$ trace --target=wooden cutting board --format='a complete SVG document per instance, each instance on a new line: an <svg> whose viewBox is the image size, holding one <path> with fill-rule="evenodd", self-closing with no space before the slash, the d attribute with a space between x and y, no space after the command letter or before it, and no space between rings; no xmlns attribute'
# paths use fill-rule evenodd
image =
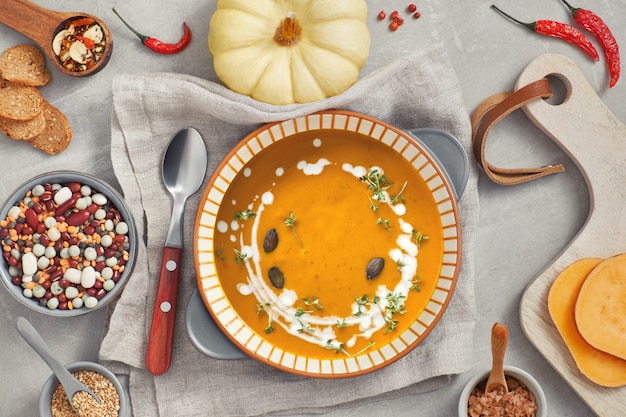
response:
<svg viewBox="0 0 626 417"><path fill-rule="evenodd" d="M547 298L550 287L556 277L567 265L581 258L590 257L607 258L626 251L626 223L626 127L610 111L598 96L574 62L562 55L548 54L539 57L532 61L519 77L516 86L516 90L545 76L555 76L564 82L567 91L565 99L561 104L554 105L542 100L536 100L526 105L523 110L538 127L556 142L578 167L587 183L590 197L590 212L587 221L568 247L529 285L522 297L520 307L521 327L530 341L590 408L597 415L603 417L626 416L626 387L616 388L604 388L591 382L579 372L569 352L552 321L547 308Z"/></svg>

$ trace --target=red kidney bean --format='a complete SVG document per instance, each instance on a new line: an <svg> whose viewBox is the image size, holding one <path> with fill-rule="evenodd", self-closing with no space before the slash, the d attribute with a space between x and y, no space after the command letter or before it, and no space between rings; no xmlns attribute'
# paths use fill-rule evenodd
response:
<svg viewBox="0 0 626 417"><path fill-rule="evenodd" d="M47 230L46 227L44 223L40 223L37 225L36 232L42 234Z"/></svg>
<svg viewBox="0 0 626 417"><path fill-rule="evenodd" d="M63 214L68 210L75 204L76 200L81 197L81 194L77 192L74 192L72 196L66 201L60 205L56 208L55 212L59 214Z"/></svg>
<svg viewBox="0 0 626 417"><path fill-rule="evenodd" d="M12 278L12 283L15 285L21 285L22 281L22 279L18 276Z"/></svg>
<svg viewBox="0 0 626 417"><path fill-rule="evenodd" d="M88 210L85 209L71 214L66 218L66 223L70 226L78 226L84 223L88 220L91 215Z"/></svg>
<svg viewBox="0 0 626 417"><path fill-rule="evenodd" d="M63 271L61 270L57 270L50 274L50 278L52 281L56 281L60 279L63 275Z"/></svg>
<svg viewBox="0 0 626 417"><path fill-rule="evenodd" d="M11 256L10 256L8 260L9 265L12 266L16 266L18 264L18 260L15 257Z"/></svg>
<svg viewBox="0 0 626 417"><path fill-rule="evenodd" d="M38 202L34 202L31 208L36 212L34 213L41 214L43 210L43 209L42 205Z"/></svg>
<svg viewBox="0 0 626 417"><path fill-rule="evenodd" d="M78 261L74 259L70 259L69 262L69 266L72 268L77 268L78 266Z"/></svg>
<svg viewBox="0 0 626 417"><path fill-rule="evenodd" d="M60 281L59 279L59 285L64 289L68 288L71 284L69 280L65 279L61 279Z"/></svg>
<svg viewBox="0 0 626 417"><path fill-rule="evenodd" d="M44 297L48 300L54 297L54 295L51 291L47 290Z"/></svg>
<svg viewBox="0 0 626 417"><path fill-rule="evenodd" d="M65 303L67 302L67 298L66 298L65 294L62 293L57 296L58 301L61 303Z"/></svg>
<svg viewBox="0 0 626 417"><path fill-rule="evenodd" d="M87 290L87 294L91 296L95 296L98 290L96 288L92 287Z"/></svg>
<svg viewBox="0 0 626 417"><path fill-rule="evenodd" d="M24 226L22 229L22 235L32 235L34 231L32 227L28 226Z"/></svg>
<svg viewBox="0 0 626 417"><path fill-rule="evenodd" d="M16 223L14 230L18 233L16 234L21 234L21 232L24 226L24 223Z"/></svg>
<svg viewBox="0 0 626 417"><path fill-rule="evenodd" d="M99 289L95 295L98 300L101 300L107 293L107 291L103 289Z"/></svg>
<svg viewBox="0 0 626 417"><path fill-rule="evenodd" d="M56 251L59 252L63 249L63 241L61 240L57 240L54 244L53 246Z"/></svg>
<svg viewBox="0 0 626 417"><path fill-rule="evenodd" d="M37 214L34 209L30 208L28 208L24 213L26 222L30 227L34 229L37 225L39 222Z"/></svg>
<svg viewBox="0 0 626 417"><path fill-rule="evenodd" d="M92 214L93 214L100 208L97 204L93 203L87 207L87 210Z"/></svg>
<svg viewBox="0 0 626 417"><path fill-rule="evenodd" d="M95 227L94 227L90 225L83 228L83 233L86 235L93 235L95 232Z"/></svg>
<svg viewBox="0 0 626 417"><path fill-rule="evenodd" d="M113 239L115 243L116 243L120 244L125 242L126 238L126 236L122 235L115 235L114 239Z"/></svg>
<svg viewBox="0 0 626 417"><path fill-rule="evenodd" d="M42 287L46 289L46 290L50 288L51 286L51 281L47 279L41 284L42 286Z"/></svg>
<svg viewBox="0 0 626 417"><path fill-rule="evenodd" d="M51 199L49 200L44 201L44 206L48 212L51 212L54 208L54 201Z"/></svg>
<svg viewBox="0 0 626 417"><path fill-rule="evenodd" d="M40 197L40 201L46 202L52 200L52 198L53 198L51 193L48 188L48 191L44 192Z"/></svg>
<svg viewBox="0 0 626 417"><path fill-rule="evenodd" d="M68 303L66 302L60 302L58 306L59 309L62 310L67 310L68 306Z"/></svg>
<svg viewBox="0 0 626 417"><path fill-rule="evenodd" d="M96 280L95 284L94 282L94 286L93 288L99 289L98 290L102 288L103 285L101 281Z"/></svg>
<svg viewBox="0 0 626 417"><path fill-rule="evenodd" d="M99 261L95 264L94 268L97 272L101 272L106 266L106 262L104 261Z"/></svg>
<svg viewBox="0 0 626 417"><path fill-rule="evenodd" d="M80 183L76 182L74 182L67 184L67 186L73 193L78 193L80 190L82 186Z"/></svg>
<svg viewBox="0 0 626 417"><path fill-rule="evenodd" d="M42 234L39 238L39 243L44 246L48 246L50 242L50 240L47 235Z"/></svg>

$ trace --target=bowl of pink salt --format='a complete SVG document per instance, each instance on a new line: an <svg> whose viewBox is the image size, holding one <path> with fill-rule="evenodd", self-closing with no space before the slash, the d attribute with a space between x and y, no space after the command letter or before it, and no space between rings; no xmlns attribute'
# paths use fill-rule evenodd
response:
<svg viewBox="0 0 626 417"><path fill-rule="evenodd" d="M547 417L547 402L543 390L535 378L525 371L519 368L505 365L504 370L508 391L501 389L485 392L486 385L491 369L486 369L478 373L467 382L460 396L458 406L458 417L480 417L484 416L511 417Z"/></svg>

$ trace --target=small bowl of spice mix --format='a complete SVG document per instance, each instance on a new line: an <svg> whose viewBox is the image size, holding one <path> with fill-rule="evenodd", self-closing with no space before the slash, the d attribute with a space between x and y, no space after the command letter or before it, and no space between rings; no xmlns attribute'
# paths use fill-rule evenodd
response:
<svg viewBox="0 0 626 417"><path fill-rule="evenodd" d="M484 416L497 417L547 417L547 402L543 390L535 378L520 368L504 365L504 372L509 391L505 393L504 388L485 393L486 384L491 370L487 369L477 374L467 382L460 396L458 407L458 417L480 417Z"/></svg>
<svg viewBox="0 0 626 417"><path fill-rule="evenodd" d="M71 405L62 386L54 375L47 380L41 391L39 401L39 409L40 417L126 417L130 415L130 406L129 399L119 379L108 368L93 362L77 362L66 366L69 372L98 396L100 404L92 396L84 392L75 394Z"/></svg>
<svg viewBox="0 0 626 417"><path fill-rule="evenodd" d="M51 316L75 316L93 311L107 304L118 296L132 273L137 253L137 234L133 217L123 198L113 187L101 180L86 174L72 171L56 171L35 177L23 184L7 199L0 212L0 241L1 245L0 274L3 284L16 299L27 307Z"/></svg>

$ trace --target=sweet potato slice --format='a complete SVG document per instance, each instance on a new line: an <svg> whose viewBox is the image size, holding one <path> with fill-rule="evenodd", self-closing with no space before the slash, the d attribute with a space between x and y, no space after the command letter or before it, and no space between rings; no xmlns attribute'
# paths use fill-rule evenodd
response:
<svg viewBox="0 0 626 417"><path fill-rule="evenodd" d="M600 258L585 258L571 264L560 273L552 284L548 296L548 307L551 318L570 352L579 371L591 381L599 385L607 387L614 387L626 385L626 360L621 359L594 348L581 336L576 325L574 313L577 298L580 290L589 273L604 260Z"/></svg>
<svg viewBox="0 0 626 417"><path fill-rule="evenodd" d="M582 286L576 303L575 314L575 319L578 329L587 342L598 349L626 360L626 253L609 258L603 261L590 272Z"/></svg>

